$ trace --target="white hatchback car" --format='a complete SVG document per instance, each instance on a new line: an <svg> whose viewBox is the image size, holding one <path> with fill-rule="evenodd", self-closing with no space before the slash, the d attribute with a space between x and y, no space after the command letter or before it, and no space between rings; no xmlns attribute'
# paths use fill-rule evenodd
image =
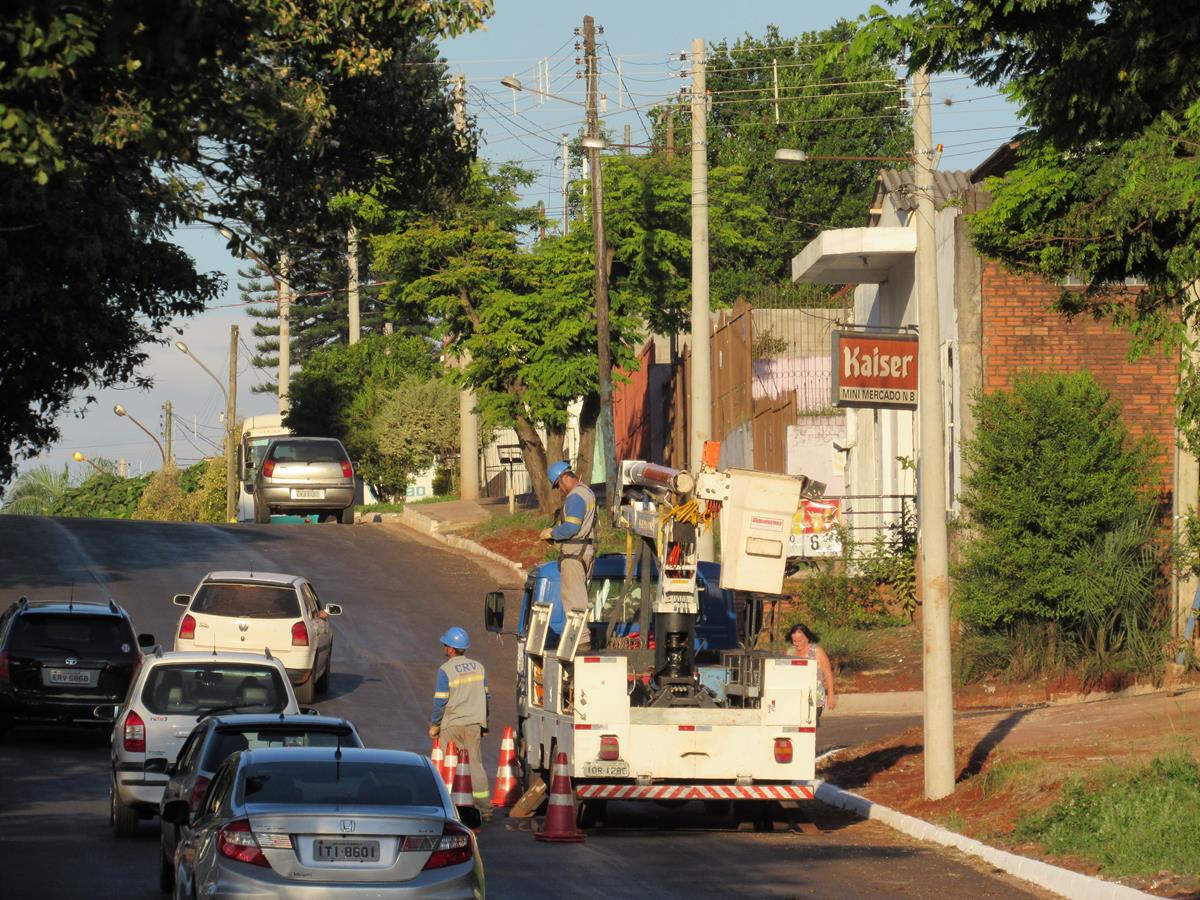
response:
<svg viewBox="0 0 1200 900"><path fill-rule="evenodd" d="M111 743L110 823L119 838L136 835L139 820L157 814L163 791L168 781L167 769L200 719L219 713L270 713L297 714L301 711L282 662L268 653L161 652L146 657L133 682L123 705L116 710Z"/></svg>
<svg viewBox="0 0 1200 900"><path fill-rule="evenodd" d="M272 655L283 661L300 703L311 704L317 692L326 690L332 666L333 631L327 617L341 615L342 607L338 604L323 605L310 582L299 576L275 573L232 571L219 571L206 574L193 594L175 594L174 603L187 608L179 622L174 643L175 650L240 651L269 649Z"/></svg>

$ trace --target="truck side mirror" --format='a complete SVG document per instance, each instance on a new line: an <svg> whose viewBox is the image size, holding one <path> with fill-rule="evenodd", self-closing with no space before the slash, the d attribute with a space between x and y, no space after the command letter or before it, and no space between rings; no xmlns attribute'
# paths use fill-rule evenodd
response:
<svg viewBox="0 0 1200 900"><path fill-rule="evenodd" d="M485 627L487 631L499 634L502 630L503 626L505 603L505 594L501 591L494 591L487 594L485 598Z"/></svg>

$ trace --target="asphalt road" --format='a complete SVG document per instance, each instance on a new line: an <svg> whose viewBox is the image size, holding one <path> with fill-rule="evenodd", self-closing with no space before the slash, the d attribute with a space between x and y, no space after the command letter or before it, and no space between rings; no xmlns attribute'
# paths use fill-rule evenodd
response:
<svg viewBox="0 0 1200 900"><path fill-rule="evenodd" d="M512 719L514 645L482 631L482 596L496 587L518 587L512 575L488 569L398 526L215 526L0 516L0 610L18 597L113 597L131 612L138 630L153 632L169 647L178 614L171 595L190 590L205 572L219 568L298 572L311 578L323 600L343 603L346 613L335 621L334 671L329 692L316 706L353 719L368 745L428 751L427 725L434 672L441 659L438 637L450 624L463 624L474 636L473 654L489 668L494 710L488 768L494 767L499 731ZM638 804L613 805L605 828L591 833L586 844L548 846L499 819L480 835L490 897L687 897L1007 897L1040 895L949 852L919 844L881 827L811 804L810 818L823 829L823 834L738 833L731 821L704 816L697 803L674 809ZM144 824L139 838L117 840L107 822L107 733L53 729L15 729L0 744L0 898L157 898L157 821ZM820 747L843 746L911 725L911 717L843 717L826 720L819 736Z"/></svg>

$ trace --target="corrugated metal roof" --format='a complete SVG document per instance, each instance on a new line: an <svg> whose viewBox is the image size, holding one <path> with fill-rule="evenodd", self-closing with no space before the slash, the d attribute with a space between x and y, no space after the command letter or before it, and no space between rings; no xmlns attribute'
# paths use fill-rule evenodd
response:
<svg viewBox="0 0 1200 900"><path fill-rule="evenodd" d="M884 195L890 194L897 209L913 211L917 208L914 173L912 169L901 171L886 169L880 171L872 206L875 210L881 206ZM934 174L934 203L940 207L946 205L947 201L965 196L972 188L971 173L967 171L946 171L936 170Z"/></svg>

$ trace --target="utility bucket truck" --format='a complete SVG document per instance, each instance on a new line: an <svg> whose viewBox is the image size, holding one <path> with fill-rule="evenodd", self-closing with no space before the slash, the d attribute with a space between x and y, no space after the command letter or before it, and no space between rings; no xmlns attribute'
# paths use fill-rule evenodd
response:
<svg viewBox="0 0 1200 900"><path fill-rule="evenodd" d="M820 497L824 486L805 478L716 467L717 445L709 444L704 464L696 474L639 461L622 463L620 521L629 529L628 554L599 557L592 571L589 608L582 613L563 611L555 562L538 566L528 576L517 614L517 656L518 756L527 789L541 779L546 782L558 750L567 752L584 823L600 818L607 800L703 801L714 813L737 801L740 818L766 825L771 802L810 799L813 795L818 672L815 662L753 647L755 635L734 629L733 591L747 592L747 621L762 620L753 614L762 596L781 593L793 518L802 497ZM719 526L721 567L697 560L697 536ZM493 591L485 600L485 627L503 633L505 594ZM585 628L592 648L575 653Z"/></svg>

